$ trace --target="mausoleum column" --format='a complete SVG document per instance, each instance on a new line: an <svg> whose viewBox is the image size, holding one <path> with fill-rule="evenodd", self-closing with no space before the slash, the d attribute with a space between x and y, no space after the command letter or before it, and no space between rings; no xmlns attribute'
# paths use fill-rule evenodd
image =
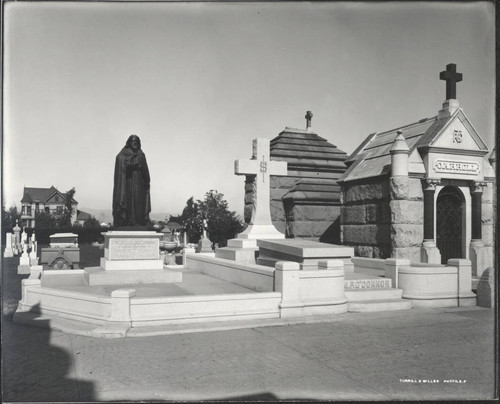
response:
<svg viewBox="0 0 500 404"><path fill-rule="evenodd" d="M472 221L471 226L471 237L472 241L481 240L482 238L482 198L483 188L486 184L483 182L474 181L471 185L470 189L471 191L471 216Z"/></svg>
<svg viewBox="0 0 500 404"><path fill-rule="evenodd" d="M425 179L424 184L424 241L435 241L434 226L434 214L435 208L434 203L434 199L436 187L441 181L438 179Z"/></svg>
<svg viewBox="0 0 500 404"><path fill-rule="evenodd" d="M441 255L439 250L436 246L434 228L434 216L435 208L434 199L436 187L441 181L438 179L432 179L428 178L428 179L423 180L424 202L424 238L421 253L421 261L426 263L441 264Z"/></svg>
<svg viewBox="0 0 500 404"><path fill-rule="evenodd" d="M479 278L487 267L489 262L488 255L482 239L482 198L483 190L486 185L486 182L477 181L473 181L470 187L471 197L471 241L469 249L469 256L472 266L472 275Z"/></svg>

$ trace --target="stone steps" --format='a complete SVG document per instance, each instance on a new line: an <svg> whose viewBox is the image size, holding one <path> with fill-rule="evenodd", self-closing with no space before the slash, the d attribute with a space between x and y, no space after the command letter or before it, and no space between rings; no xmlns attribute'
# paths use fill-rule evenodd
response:
<svg viewBox="0 0 500 404"><path fill-rule="evenodd" d="M376 312L381 311L404 310L411 309L412 305L411 301L402 299L389 299L385 300L369 300L348 302L347 308L348 312Z"/></svg>
<svg viewBox="0 0 500 404"><path fill-rule="evenodd" d="M374 300L401 299L403 291L402 289L388 288L381 289L368 289L348 290L344 291L348 301L359 301Z"/></svg>
<svg viewBox="0 0 500 404"><path fill-rule="evenodd" d="M380 288L378 289L368 289L346 290L345 293L348 303L347 308L348 312L373 312L411 309L412 305L411 301L403 299L402 298L403 289L387 288Z"/></svg>

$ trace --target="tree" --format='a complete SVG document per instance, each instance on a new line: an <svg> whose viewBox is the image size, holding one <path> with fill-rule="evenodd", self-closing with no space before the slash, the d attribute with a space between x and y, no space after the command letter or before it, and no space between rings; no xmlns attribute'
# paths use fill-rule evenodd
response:
<svg viewBox="0 0 500 404"><path fill-rule="evenodd" d="M58 227L58 219L55 215L42 211L40 211L35 214L35 226L37 230L40 229L53 229L57 227Z"/></svg>
<svg viewBox="0 0 500 404"><path fill-rule="evenodd" d="M223 194L219 193L215 190L211 190L206 193L203 201L199 200L195 202L192 197L188 200L181 216L182 220L181 222L185 229L191 242L197 242L200 238L203 232L203 220L207 219L207 228L208 236L213 243L217 243L221 247L227 245L227 240L233 238L243 230L243 225L239 217L234 211L230 211L228 207L227 201L223 199Z"/></svg>
<svg viewBox="0 0 500 404"><path fill-rule="evenodd" d="M194 197L190 197L186 203L186 206L183 210L181 217L181 223L186 233L188 238L188 242L198 242L202 234L202 218L199 209L198 203L194 201Z"/></svg>
<svg viewBox="0 0 500 404"><path fill-rule="evenodd" d="M84 221L83 226L83 228L101 228L100 223L96 218L92 216L92 217Z"/></svg>
<svg viewBox="0 0 500 404"><path fill-rule="evenodd" d="M74 187L73 188L65 193L65 204L63 213L59 223L60 227L71 226L71 221L73 213L73 208L72 203L74 195L76 191Z"/></svg>
<svg viewBox="0 0 500 404"><path fill-rule="evenodd" d="M2 229L4 229L7 231L12 231L12 230L16 225L16 220L20 220L21 215L18 210L16 205L12 205L7 212L3 206L2 207Z"/></svg>

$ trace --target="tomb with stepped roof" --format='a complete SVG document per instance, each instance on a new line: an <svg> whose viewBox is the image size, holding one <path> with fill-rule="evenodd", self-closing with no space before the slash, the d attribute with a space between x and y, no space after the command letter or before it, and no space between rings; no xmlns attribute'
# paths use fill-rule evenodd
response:
<svg viewBox="0 0 500 404"><path fill-rule="evenodd" d="M340 240L340 187L336 182L346 169L344 161L347 157L346 153L312 130L312 112L307 110L306 119L306 128L302 129L286 127L278 136L271 140L270 147L270 156L273 161L287 162L287 176L271 175L270 183L271 209L272 222L280 232L285 233L287 238L300 238L339 244ZM254 177L248 176L246 180L245 221L249 222L250 216Z"/></svg>

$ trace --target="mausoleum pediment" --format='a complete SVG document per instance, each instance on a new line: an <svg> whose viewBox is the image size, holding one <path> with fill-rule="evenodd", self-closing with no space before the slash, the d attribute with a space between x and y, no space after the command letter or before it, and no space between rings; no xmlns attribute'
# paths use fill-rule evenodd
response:
<svg viewBox="0 0 500 404"><path fill-rule="evenodd" d="M439 151L450 154L458 154L485 155L488 153L488 149L484 142L474 128L464 113L460 108L454 115L442 122L435 122L441 127L429 136L424 137L418 147L422 151L435 152Z"/></svg>

